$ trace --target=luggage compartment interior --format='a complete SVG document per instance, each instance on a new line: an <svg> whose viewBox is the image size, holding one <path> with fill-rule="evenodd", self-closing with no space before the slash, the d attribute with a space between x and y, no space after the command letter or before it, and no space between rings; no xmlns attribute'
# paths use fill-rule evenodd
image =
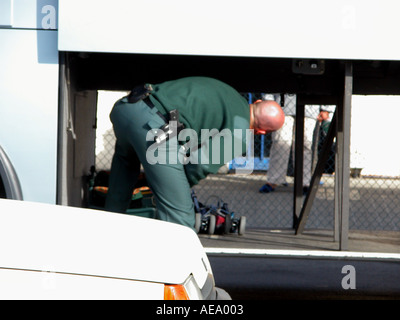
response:
<svg viewBox="0 0 400 320"><path fill-rule="evenodd" d="M74 206L87 206L88 201L87 192L88 177L93 167L97 170L109 169L111 165L111 156L113 147L113 141L104 142L113 138L112 129L103 125L108 119L108 114L115 101L127 93L135 86L142 83L156 83L188 76L206 76L216 78L229 84L240 92L282 92L295 93L314 100L316 104L331 104L343 90L344 61L336 60L323 60L323 73L314 74L299 70L299 65L306 63L320 63L319 60L305 60L273 58L267 58L172 55L60 52L59 110L57 204ZM400 94L400 86L394 86L398 81L400 63L391 61L354 61L354 94ZM107 152L109 159L104 163L96 163L96 153Z"/></svg>

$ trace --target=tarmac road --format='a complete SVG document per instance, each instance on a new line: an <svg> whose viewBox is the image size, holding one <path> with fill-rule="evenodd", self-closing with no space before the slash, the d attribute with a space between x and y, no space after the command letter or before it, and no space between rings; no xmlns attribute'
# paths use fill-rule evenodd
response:
<svg viewBox="0 0 400 320"><path fill-rule="evenodd" d="M233 300L294 299L400 299L400 260L392 259L382 259L378 260L370 259L288 257L275 257L251 255L231 255L223 254L219 255L209 254L209 258L214 274L217 286L226 290L231 296Z"/></svg>

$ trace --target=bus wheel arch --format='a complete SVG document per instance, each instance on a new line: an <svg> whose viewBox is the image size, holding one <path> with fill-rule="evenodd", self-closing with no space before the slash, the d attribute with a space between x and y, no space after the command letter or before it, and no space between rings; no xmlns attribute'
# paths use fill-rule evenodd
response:
<svg viewBox="0 0 400 320"><path fill-rule="evenodd" d="M17 175L15 169L3 148L0 145L0 197L10 199L19 200L23 200L23 196L21 186Z"/></svg>

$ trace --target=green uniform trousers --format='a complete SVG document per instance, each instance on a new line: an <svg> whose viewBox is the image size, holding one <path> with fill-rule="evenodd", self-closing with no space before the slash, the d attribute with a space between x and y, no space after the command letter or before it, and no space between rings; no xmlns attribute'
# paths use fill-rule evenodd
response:
<svg viewBox="0 0 400 320"><path fill-rule="evenodd" d="M159 129L164 123L160 116L156 114L157 108L151 108L144 102L128 103L125 97L115 104L110 115L116 137L116 146L112 162L109 186L105 209L116 212L125 212L129 204L134 186L137 181L140 170L140 163L144 167L147 181L155 197L158 219L180 224L193 228L195 220L194 208L189 185L183 164L179 161L175 164L150 164L146 158L146 150L155 142L146 140L146 136L150 129ZM178 153L179 145L168 142L163 145L167 154Z"/></svg>

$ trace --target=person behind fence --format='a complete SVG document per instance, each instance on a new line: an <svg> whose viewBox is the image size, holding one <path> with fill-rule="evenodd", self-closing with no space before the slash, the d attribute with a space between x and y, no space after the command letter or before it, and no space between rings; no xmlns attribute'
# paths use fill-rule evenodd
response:
<svg viewBox="0 0 400 320"><path fill-rule="evenodd" d="M116 138L115 152L113 156L105 209L116 212L125 212L130 202L132 192L142 165L146 175L146 179L155 197L158 219L184 225L193 228L195 221L195 217L190 188L211 173L216 173L220 167L239 154L235 147L227 159L220 157L219 162L198 156L210 152L210 156L218 150L207 144L214 139L211 135L204 139L200 138L202 132L221 132L225 130L232 132L242 128L243 134L232 136L235 144L239 138L241 144L240 155L246 152L246 140L244 132L250 128L257 132L271 132L280 128L284 121L284 113L278 104L265 101L250 104L232 87L218 80L205 77L189 77L156 84L137 87L127 96L117 101L110 114ZM183 147L187 141L192 142L190 149L183 152L191 152L189 159L193 160L186 163L177 159L188 159L182 156ZM224 147L225 141L219 145L221 151ZM182 133L187 140L181 141ZM179 140L175 138L179 131ZM171 124L175 121L174 129ZM167 156L161 157L164 152ZM197 157L192 158L193 153ZM200 161L194 161L200 157Z"/></svg>
<svg viewBox="0 0 400 320"><path fill-rule="evenodd" d="M320 112L316 120L319 122L319 128L318 137L316 145L318 156L319 157L321 152L328 133L336 106L334 105L320 105ZM332 145L324 170L324 173L328 173L332 174L335 170L335 147L336 149L335 142Z"/></svg>
<svg viewBox="0 0 400 320"><path fill-rule="evenodd" d="M282 128L272 133L272 144L270 154L269 166L267 174L267 181L259 190L260 193L269 193L274 191L278 185L287 185L286 178L291 148L293 148L294 127L296 112L296 94L265 94L263 100L271 99L281 103L281 96L284 101L282 101L285 117L285 121ZM303 192L307 191L311 180L312 162L312 149L314 130L316 125L316 121L319 114L319 105L305 105L305 112L304 135L304 149L303 172Z"/></svg>

